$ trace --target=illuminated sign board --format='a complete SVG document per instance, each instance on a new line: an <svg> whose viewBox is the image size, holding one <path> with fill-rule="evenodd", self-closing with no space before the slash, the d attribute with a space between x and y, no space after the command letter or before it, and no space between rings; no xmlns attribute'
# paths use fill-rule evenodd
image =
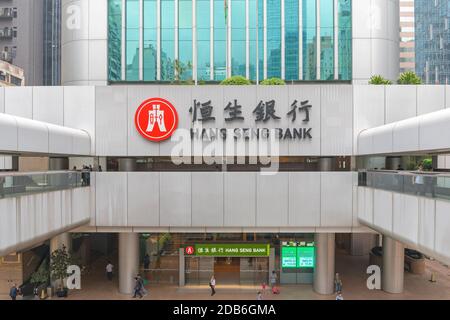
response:
<svg viewBox="0 0 450 320"><path fill-rule="evenodd" d="M225 257L268 257L270 253L270 244L197 244L193 246L187 246L185 249L185 254L188 256L202 256Z"/></svg>
<svg viewBox="0 0 450 320"><path fill-rule="evenodd" d="M314 242L283 242L281 249L281 265L283 269L311 268L315 268L315 251Z"/></svg>

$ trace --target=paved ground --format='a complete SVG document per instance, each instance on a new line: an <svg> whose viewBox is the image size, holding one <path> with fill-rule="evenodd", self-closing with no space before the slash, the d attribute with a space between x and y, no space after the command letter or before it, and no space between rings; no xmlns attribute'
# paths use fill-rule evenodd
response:
<svg viewBox="0 0 450 320"><path fill-rule="evenodd" d="M435 261L427 261L427 272L423 275L415 275L405 272L405 289L403 294L396 295L386 293L382 291L371 291L366 288L366 282L367 276L365 272L368 262L368 256L357 257L338 252L336 266L336 271L340 273L343 283L343 295L346 300L375 299L441 299L450 300L450 269ZM163 300L167 299L174 300L192 299L197 300L255 300L257 291L261 288L249 286L218 286L216 295L211 298L208 286L191 286L180 288L175 286L151 285L147 287L150 293L142 300ZM106 299L123 300L134 299L130 296L119 294L117 279L111 282L106 280L103 271L103 266L82 277L82 290L70 292L69 300L102 300ZM335 295L325 296L316 294L313 290L311 285L296 285L289 286L283 285L281 289L281 295L273 295L268 292L264 295L264 300L289 300L293 299L308 300L316 299L325 300L335 299ZM430 283L431 272L435 272L437 283ZM0 299L8 299L5 295L0 295Z"/></svg>

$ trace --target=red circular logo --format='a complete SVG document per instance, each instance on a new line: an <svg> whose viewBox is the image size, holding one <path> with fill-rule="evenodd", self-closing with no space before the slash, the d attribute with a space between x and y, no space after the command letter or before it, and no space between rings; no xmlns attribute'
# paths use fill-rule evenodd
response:
<svg viewBox="0 0 450 320"><path fill-rule="evenodd" d="M185 251L187 255L193 255L194 253L194 247L190 246L188 246Z"/></svg>
<svg viewBox="0 0 450 320"><path fill-rule="evenodd" d="M144 101L137 110L135 116L135 124L138 131L143 137L149 140L157 142L165 140L169 138L177 128L178 124L178 115L176 110L172 104L168 101L160 98L151 98Z"/></svg>

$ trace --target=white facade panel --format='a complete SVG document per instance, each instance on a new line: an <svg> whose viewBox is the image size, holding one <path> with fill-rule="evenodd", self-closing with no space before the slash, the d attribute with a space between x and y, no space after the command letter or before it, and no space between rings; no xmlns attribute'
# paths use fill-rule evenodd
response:
<svg viewBox="0 0 450 320"><path fill-rule="evenodd" d="M127 172L128 180L127 192L128 200L127 198L128 208L128 226L138 227L139 226L159 226L160 208L160 172Z"/></svg>
<svg viewBox="0 0 450 320"><path fill-rule="evenodd" d="M5 113L15 116L31 119L33 118L33 87L5 87Z"/></svg>
<svg viewBox="0 0 450 320"><path fill-rule="evenodd" d="M445 109L445 110L424 115L419 120L420 142L420 150L448 149L450 149L450 142L448 138L450 135L450 109Z"/></svg>
<svg viewBox="0 0 450 320"><path fill-rule="evenodd" d="M95 140L96 136L95 131L95 107L96 109L95 100L95 87L77 86L72 87L64 87L64 126L87 131L91 138L91 152L93 156L95 153Z"/></svg>
<svg viewBox="0 0 450 320"><path fill-rule="evenodd" d="M339 172L321 172L321 227L348 227L352 226L353 203L352 199L353 189L353 180L352 173L346 172L343 173Z"/></svg>
<svg viewBox="0 0 450 320"><path fill-rule="evenodd" d="M433 199L419 198L419 237L418 241L421 246L426 248L429 250L434 250L435 230L436 217L435 219L436 212L436 201Z"/></svg>
<svg viewBox="0 0 450 320"><path fill-rule="evenodd" d="M229 172L224 176L225 189L224 187L225 221L225 227L252 227L256 226L256 177L257 173L251 172Z"/></svg>
<svg viewBox="0 0 450 320"><path fill-rule="evenodd" d="M97 172L96 175L96 223L97 226L128 226L127 215L127 172Z"/></svg>
<svg viewBox="0 0 450 320"><path fill-rule="evenodd" d="M19 238L19 242L28 241L35 237L35 216L34 212L35 208L35 198L32 196L24 196L20 197L18 205L19 205L19 215L18 220L20 227Z"/></svg>
<svg viewBox="0 0 450 320"><path fill-rule="evenodd" d="M321 91L321 155L348 155L352 153L353 147L353 118L349 116L353 114L353 89L351 86L339 85L334 85L332 86L322 86Z"/></svg>
<svg viewBox="0 0 450 320"><path fill-rule="evenodd" d="M224 223L224 173L198 172L192 172L192 226L197 227L222 227Z"/></svg>
<svg viewBox="0 0 450 320"><path fill-rule="evenodd" d="M8 115L4 114L0 114L0 150L18 150L18 137L17 122L15 117Z"/></svg>
<svg viewBox="0 0 450 320"><path fill-rule="evenodd" d="M18 127L18 150L26 152L39 152L48 153L49 147L49 135L47 126L43 123L30 120L23 118L16 118L17 123Z"/></svg>
<svg viewBox="0 0 450 320"><path fill-rule="evenodd" d="M450 245L449 247L450 239L450 214L449 216L450 208L450 202L446 201L436 200L436 218L435 241L435 251L446 257L446 258L450 260Z"/></svg>
<svg viewBox="0 0 450 320"><path fill-rule="evenodd" d="M160 226L166 226L184 227L191 226L192 222L191 217L191 172L160 172Z"/></svg>
<svg viewBox="0 0 450 320"><path fill-rule="evenodd" d="M16 205L17 199L11 198L1 199L0 202L0 248L3 248L11 246L18 242L19 238L17 231L17 209Z"/></svg>
<svg viewBox="0 0 450 320"><path fill-rule="evenodd" d="M61 193L61 209L62 225L66 226L72 224L72 190L62 190Z"/></svg>
<svg viewBox="0 0 450 320"><path fill-rule="evenodd" d="M90 217L90 188L77 188L71 190L72 194L71 195L71 203L72 205L71 210L72 216L71 223L73 224L78 223Z"/></svg>
<svg viewBox="0 0 450 320"><path fill-rule="evenodd" d="M386 124L410 118L417 116L417 86L411 85L402 85L400 86L386 86Z"/></svg>
<svg viewBox="0 0 450 320"><path fill-rule="evenodd" d="M409 195L403 194L394 193L393 198L393 232L398 235L402 237L415 244L419 243L418 242L419 218L419 208L418 197Z"/></svg>
<svg viewBox="0 0 450 320"><path fill-rule="evenodd" d="M126 87L121 87L112 86L108 87L96 87L96 154L103 156L118 156L127 154L127 130L128 126L127 121L127 91Z"/></svg>
<svg viewBox="0 0 450 320"><path fill-rule="evenodd" d="M404 120L397 123L393 131L393 149L395 152L399 152L414 151L419 150L419 122L418 118L412 118L410 119Z"/></svg>
<svg viewBox="0 0 450 320"><path fill-rule="evenodd" d="M63 126L64 124L63 114L64 110L63 105L63 91L64 91L63 87L54 87L49 86L45 87L33 87L33 119L36 120L53 124Z"/></svg>
<svg viewBox="0 0 450 320"><path fill-rule="evenodd" d="M445 86L435 85L418 85L417 88L417 115L421 115L440 110L445 109Z"/></svg>
<svg viewBox="0 0 450 320"><path fill-rule="evenodd" d="M374 189L373 192L374 195L373 200L373 210L374 214L373 223L378 226L388 231L392 231L393 225L393 197L392 192Z"/></svg>
<svg viewBox="0 0 450 320"><path fill-rule="evenodd" d="M288 226L309 227L320 226L320 205L321 199L320 172L289 172L289 211Z"/></svg>
<svg viewBox="0 0 450 320"><path fill-rule="evenodd" d="M257 188L256 199L256 223L258 227L282 226L280 227L288 226L289 181L289 173L281 173L279 172L273 175L267 175L257 174L256 179Z"/></svg>

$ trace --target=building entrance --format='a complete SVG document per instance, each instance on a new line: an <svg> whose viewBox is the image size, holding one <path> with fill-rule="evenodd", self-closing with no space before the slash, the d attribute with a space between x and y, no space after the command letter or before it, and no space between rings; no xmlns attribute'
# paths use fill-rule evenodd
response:
<svg viewBox="0 0 450 320"><path fill-rule="evenodd" d="M214 272L217 283L228 284L235 284L240 283L240 258L226 257L218 257L214 259Z"/></svg>

